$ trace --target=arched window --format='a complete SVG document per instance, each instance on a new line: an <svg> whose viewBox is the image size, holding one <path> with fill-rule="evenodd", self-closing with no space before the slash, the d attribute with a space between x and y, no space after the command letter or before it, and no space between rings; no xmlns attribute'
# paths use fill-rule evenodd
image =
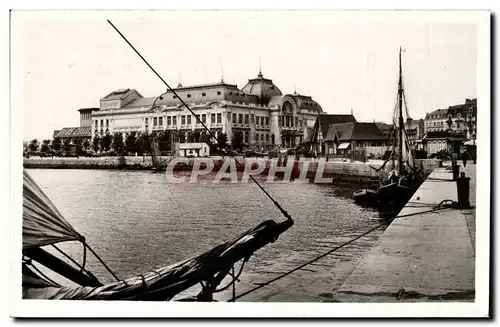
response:
<svg viewBox="0 0 500 327"><path fill-rule="evenodd" d="M293 108L292 104L288 101L286 101L283 105L283 111L288 112L293 112Z"/></svg>

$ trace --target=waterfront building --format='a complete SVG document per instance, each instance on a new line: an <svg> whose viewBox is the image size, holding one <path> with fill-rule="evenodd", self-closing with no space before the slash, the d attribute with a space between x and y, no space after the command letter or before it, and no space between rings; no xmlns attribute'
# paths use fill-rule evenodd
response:
<svg viewBox="0 0 500 327"><path fill-rule="evenodd" d="M351 114L332 114L320 113L317 118L314 124L313 131L310 136L309 141L315 145L317 154L322 155L328 154L328 150L325 144L325 138L328 132L330 125L345 123L351 123L356 122L355 117Z"/></svg>
<svg viewBox="0 0 500 327"><path fill-rule="evenodd" d="M126 134L132 132L149 133L165 131L177 131L181 137L181 141L187 140L188 132L203 131L202 122L217 136L224 132L228 137L228 144L236 133L241 133L245 147L261 151L279 148L294 148L307 139L314 126L317 116L323 111L320 105L309 96L296 94L285 94L269 79L259 72L258 76L252 79L241 89L232 84L228 84L223 81L219 83L188 86L179 85L174 90L190 107L195 116L189 112L169 89L159 97L144 97L135 89L122 89L111 92L100 100L100 110L91 113L91 136L119 133Z"/></svg>
<svg viewBox="0 0 500 327"><path fill-rule="evenodd" d="M467 138L464 134L454 133L447 131L433 131L426 133L422 141L423 145L423 149L430 155L443 150L449 151L455 153L461 153L460 148L463 143Z"/></svg>
<svg viewBox="0 0 500 327"><path fill-rule="evenodd" d="M210 148L208 144L203 142L199 142L201 143L177 143L177 155L181 157L208 157L210 154Z"/></svg>
<svg viewBox="0 0 500 327"><path fill-rule="evenodd" d="M448 150L456 153L460 153L460 146L463 142L468 140L473 142L476 137L477 115L477 99L466 99L465 103L451 106L446 109L439 109L427 114L424 123L425 136L423 142L423 147L429 155L437 152L441 150Z"/></svg>
<svg viewBox="0 0 500 327"><path fill-rule="evenodd" d="M439 109L427 114L425 120L425 133L436 131L449 131L466 135L470 139L475 137L477 113L477 99L466 99L465 103L451 106L446 109Z"/></svg>
<svg viewBox="0 0 500 327"><path fill-rule="evenodd" d="M80 127L65 127L59 130L54 130L53 135L53 139L59 139L63 142L69 142L72 146L78 142L82 143L86 140L90 143L92 134L91 131L92 118L91 120L92 113L98 111L100 108L82 108L78 110L80 114Z"/></svg>
<svg viewBox="0 0 500 327"><path fill-rule="evenodd" d="M380 130L376 123L372 122L349 122L347 123L335 124L329 125L328 131L324 140L325 144L325 148L327 155L341 155L345 157L349 157L349 154L359 153L363 157L370 155L382 157L388 149L388 138Z"/></svg>
<svg viewBox="0 0 500 327"><path fill-rule="evenodd" d="M424 136L425 136L425 123L424 119L414 120L411 118L407 118L407 120L405 123L405 132L408 138L413 145L414 143L415 149L419 150L423 149L423 145L422 141Z"/></svg>
<svg viewBox="0 0 500 327"><path fill-rule="evenodd" d="M446 119L447 121L447 109L438 109L431 112L432 113L427 113L424 122L424 129L425 133L440 131L444 131L447 130Z"/></svg>

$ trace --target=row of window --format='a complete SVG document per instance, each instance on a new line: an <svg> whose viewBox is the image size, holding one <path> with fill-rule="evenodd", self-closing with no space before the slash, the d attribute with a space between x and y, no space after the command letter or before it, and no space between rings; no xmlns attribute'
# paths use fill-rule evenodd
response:
<svg viewBox="0 0 500 327"><path fill-rule="evenodd" d="M244 96L245 94L241 92L234 92L234 93L231 91L227 94L229 95L233 95L233 93L236 96ZM189 92L186 96L187 98L191 98L192 95ZM202 94L201 92L201 96L204 97L207 95L204 91ZM221 91L217 91L217 95L219 96L221 95ZM173 95L173 99L177 99L177 96L175 95Z"/></svg>
<svg viewBox="0 0 500 327"><path fill-rule="evenodd" d="M211 113L210 116L211 124L222 124L222 113ZM180 121L181 125L192 125L192 115L180 115ZM177 116L167 116L166 123L167 126L177 126ZM153 127L164 126L164 121L163 117L153 117ZM195 124L199 124L200 119L205 125L207 122L207 114L203 114L199 115L196 115ZM148 126L149 120L146 116L145 121L146 127Z"/></svg>
<svg viewBox="0 0 500 327"><path fill-rule="evenodd" d="M435 122L425 122L425 125L430 126L443 126L444 124L444 122L442 121L439 121Z"/></svg>
<svg viewBox="0 0 500 327"><path fill-rule="evenodd" d="M268 133L258 133L258 131L255 135L255 142L265 142L269 143L270 137ZM250 132L246 131L241 131L243 138L243 142L246 143L250 143Z"/></svg>
<svg viewBox="0 0 500 327"><path fill-rule="evenodd" d="M96 128L97 126L98 128L99 121L97 120L96 119L94 123ZM110 125L109 124L109 120L107 119L104 121L106 122L106 126ZM100 120L100 126L104 126L103 125L104 120Z"/></svg>
<svg viewBox="0 0 500 327"><path fill-rule="evenodd" d="M239 114L233 113L232 116L232 122L234 123L250 125L250 115L248 114ZM256 121L257 122L255 122L257 126L269 126L269 117L257 116L255 117Z"/></svg>

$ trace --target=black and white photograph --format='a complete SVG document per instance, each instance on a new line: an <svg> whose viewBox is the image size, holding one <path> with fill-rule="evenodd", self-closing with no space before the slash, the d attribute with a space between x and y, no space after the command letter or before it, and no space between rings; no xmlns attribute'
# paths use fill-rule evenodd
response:
<svg viewBox="0 0 500 327"><path fill-rule="evenodd" d="M12 317L402 317L488 317L490 301L490 11L350 11L284 10L14 10L10 11L11 131L10 300Z"/></svg>

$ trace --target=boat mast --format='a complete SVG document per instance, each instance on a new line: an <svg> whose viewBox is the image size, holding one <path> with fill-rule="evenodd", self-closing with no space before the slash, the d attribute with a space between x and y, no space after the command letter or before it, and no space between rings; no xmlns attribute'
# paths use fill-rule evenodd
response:
<svg viewBox="0 0 500 327"><path fill-rule="evenodd" d="M402 82L402 77L401 54L401 48L400 46L399 57L399 69L398 92L398 107L399 113L398 111L399 118L398 141L398 150L399 154L398 163L398 172L400 175L403 171L403 131L404 125L403 114L402 105L403 107L402 100L403 89Z"/></svg>

